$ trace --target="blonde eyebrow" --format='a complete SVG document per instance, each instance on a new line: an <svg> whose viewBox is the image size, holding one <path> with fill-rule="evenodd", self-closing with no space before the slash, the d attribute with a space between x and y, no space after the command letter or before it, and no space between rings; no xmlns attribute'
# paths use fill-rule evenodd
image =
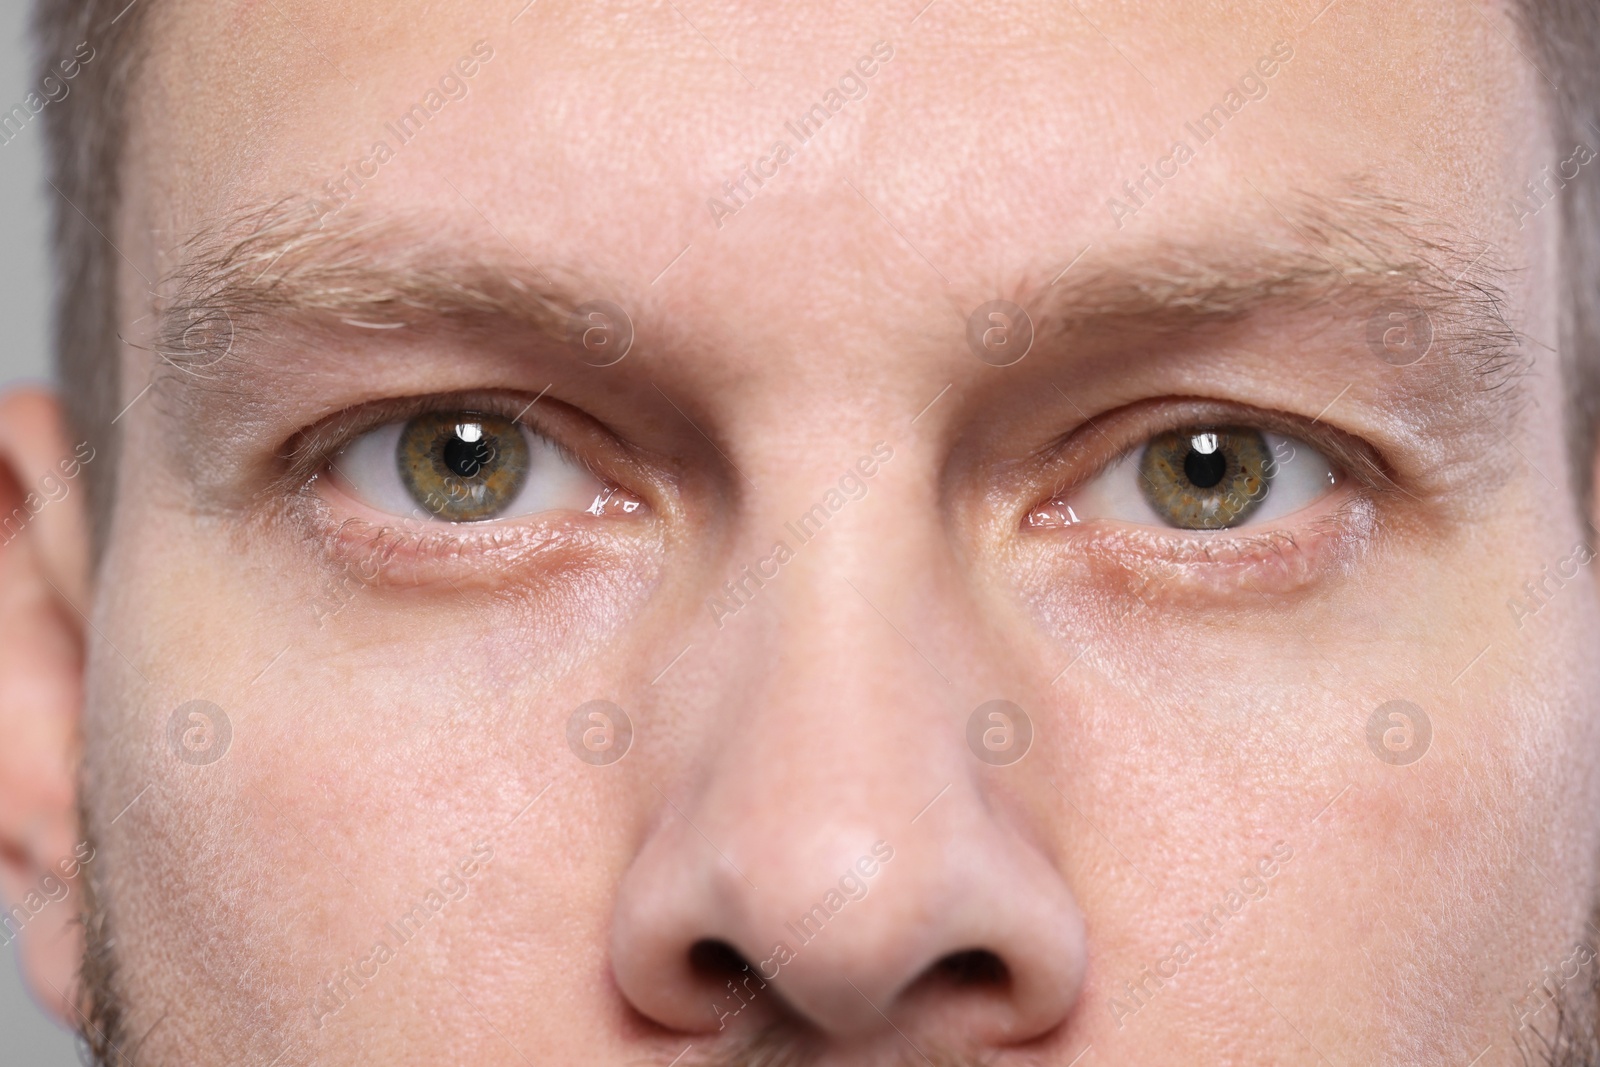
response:
<svg viewBox="0 0 1600 1067"><path fill-rule="evenodd" d="M539 265L512 245L498 256L441 244L421 221L398 219L322 221L285 203L239 213L202 229L178 249L179 267L165 277L159 297L156 353L178 370L209 367L221 361L240 339L251 337L272 322L289 320L375 331L446 322L465 329L510 323L564 340L582 303L614 293L618 287L586 277L575 270Z"/></svg>
<svg viewBox="0 0 1600 1067"><path fill-rule="evenodd" d="M1156 240L1134 253L1118 252L1117 262L1071 261L1045 282L1022 286L1016 299L1043 327L1068 334L1111 328L1156 332L1183 332L1269 310L1302 311L1339 308L1359 312L1400 304L1426 314L1437 350L1479 379L1480 386L1511 393L1532 363L1509 316L1509 271L1497 248L1431 220L1418 206L1368 191L1356 180L1343 195L1293 194L1282 199L1282 229L1275 239L1188 245Z"/></svg>
<svg viewBox="0 0 1600 1067"><path fill-rule="evenodd" d="M1342 194L1273 194L1284 225L1276 235L1226 233L1214 241L1184 244L1155 235L1145 244L1103 258L1087 256L1014 293L1045 333L1183 333L1269 311L1335 310L1359 314L1399 302L1427 313L1439 356L1429 370L1439 396L1458 399L1471 384L1510 411L1519 402L1531 358L1508 317L1507 270L1495 248L1431 220L1419 206L1373 192L1351 179ZM241 212L205 228L179 248L179 268L166 277L158 313L157 354L176 369L201 368L207 378L226 376L219 363L236 343L274 322L295 321L370 332L443 324L465 331L518 329L565 344L582 303L625 291L572 269L538 265L519 250L441 243L434 227L418 219L337 217L329 224L285 201Z"/></svg>

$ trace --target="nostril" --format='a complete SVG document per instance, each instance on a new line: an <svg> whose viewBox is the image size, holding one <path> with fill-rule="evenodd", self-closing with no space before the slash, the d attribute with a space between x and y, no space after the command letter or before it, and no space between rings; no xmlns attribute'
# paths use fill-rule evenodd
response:
<svg viewBox="0 0 1600 1067"><path fill-rule="evenodd" d="M694 943L689 950L689 964L696 977L720 986L728 979L742 976L748 972L748 963L740 952L723 940L703 939Z"/></svg>
<svg viewBox="0 0 1600 1067"><path fill-rule="evenodd" d="M939 960L932 968L930 977L958 988L987 987L1001 989L1010 986L1011 976L1009 968L999 956L989 950L973 949L950 954Z"/></svg>

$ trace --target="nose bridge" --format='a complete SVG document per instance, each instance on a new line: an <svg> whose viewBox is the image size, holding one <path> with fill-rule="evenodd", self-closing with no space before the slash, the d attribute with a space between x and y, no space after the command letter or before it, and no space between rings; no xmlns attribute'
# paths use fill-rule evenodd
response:
<svg viewBox="0 0 1600 1067"><path fill-rule="evenodd" d="M761 637L772 642L771 669L750 680L768 714L762 724L782 735L790 723L807 722L815 728L803 740L821 745L840 764L893 758L893 752L868 743L874 740L916 746L928 743L929 729L957 698L950 671L934 666L953 631L964 628L966 608L942 586L951 585L946 565L928 533L900 537L890 546L878 540L882 527L863 521L855 526L824 531L805 545L766 591L772 621ZM863 512L874 504L863 500Z"/></svg>
<svg viewBox="0 0 1600 1067"><path fill-rule="evenodd" d="M956 698L952 686L915 647L923 627L916 618L897 620L890 615L904 606L903 586L929 571L930 546L906 543L891 554L870 547L870 500L860 500L860 517L835 514L822 530L786 521L794 553L725 628L713 653L740 667L719 674L727 688L709 698L705 713L722 724L712 772L694 803L756 867L781 873L779 886L745 901L747 908L777 903L789 887L800 904L811 886L836 880L877 841L889 839L916 814L913 798L933 792L963 771L951 733Z"/></svg>
<svg viewBox="0 0 1600 1067"><path fill-rule="evenodd" d="M909 451L880 442L836 469L791 480L789 490L763 500L743 547L710 600L719 630L707 653L723 660L716 672L727 688L710 699L736 708L706 713L727 716L733 729L728 736L748 750L727 752L733 767L768 766L773 773L836 774L842 792L865 802L874 784L895 776L870 774L871 767L930 747L934 724L959 701L951 670L934 666L969 627L971 606L962 595L950 550L925 480L912 476Z"/></svg>
<svg viewBox="0 0 1600 1067"><path fill-rule="evenodd" d="M906 492L884 486L834 512L822 528L792 518L768 523L786 535L760 558L777 560L785 543L794 547L782 564L749 571L769 576L738 619L730 620L712 654L729 656L745 666L722 676L731 683L710 713L729 724L712 790L786 790L790 797L829 797L816 825L853 822L865 828L894 822L911 799L964 773L959 727L961 693L969 687L972 664L954 648L977 638L972 605L962 596L937 520Z"/></svg>

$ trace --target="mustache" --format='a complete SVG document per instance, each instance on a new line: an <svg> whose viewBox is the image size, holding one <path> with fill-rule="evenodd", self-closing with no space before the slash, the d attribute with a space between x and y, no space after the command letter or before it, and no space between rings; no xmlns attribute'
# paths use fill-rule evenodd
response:
<svg viewBox="0 0 1600 1067"><path fill-rule="evenodd" d="M790 1021L779 1021L747 1036L736 1038L734 1043L711 1051L702 1056L692 1055L685 1058L683 1067L811 1067L826 1062L827 1050L815 1032ZM949 1048L920 1042L913 1047L907 1038L901 1054L885 1062L884 1067L986 1067L986 1060Z"/></svg>

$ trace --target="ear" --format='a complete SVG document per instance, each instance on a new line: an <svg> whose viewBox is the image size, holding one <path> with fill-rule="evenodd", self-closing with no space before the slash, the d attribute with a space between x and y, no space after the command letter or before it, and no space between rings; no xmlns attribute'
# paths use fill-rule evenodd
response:
<svg viewBox="0 0 1600 1067"><path fill-rule="evenodd" d="M0 395L0 908L0 946L16 940L24 975L37 1000L68 1026L77 1021L73 990L84 947L80 914L87 847L80 848L76 802L77 729L83 693L84 621L78 609L87 611L88 563L84 463L93 459L92 449L69 445L58 401L50 391L30 387Z"/></svg>

